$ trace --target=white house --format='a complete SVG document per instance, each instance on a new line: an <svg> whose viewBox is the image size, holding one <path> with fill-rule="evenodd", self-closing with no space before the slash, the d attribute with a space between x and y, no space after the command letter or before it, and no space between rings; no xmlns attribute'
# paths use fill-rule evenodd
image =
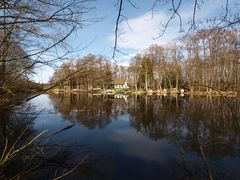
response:
<svg viewBox="0 0 240 180"><path fill-rule="evenodd" d="M129 87L127 83L127 79L119 78L114 78L110 85L112 88L117 89L128 89Z"/></svg>

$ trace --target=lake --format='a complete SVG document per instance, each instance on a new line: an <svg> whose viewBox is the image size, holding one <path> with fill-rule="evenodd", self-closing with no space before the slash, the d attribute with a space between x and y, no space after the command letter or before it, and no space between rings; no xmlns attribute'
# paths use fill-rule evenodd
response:
<svg viewBox="0 0 240 180"><path fill-rule="evenodd" d="M238 179L240 175L239 169L240 165L240 100L235 97L205 97L197 96L193 97L167 96L129 96L125 95L105 96L94 96L90 94L43 94L18 107L4 116L14 118L13 113L17 117L24 117L22 121L12 121L19 127L28 126L31 137L47 130L44 140L38 141L45 153L51 155L34 171L20 177L33 177L37 179L51 179L66 174L65 179L172 179ZM35 165L44 161L34 158L33 159ZM27 119L25 114L31 114L31 118ZM11 172L6 171L10 178Z"/></svg>

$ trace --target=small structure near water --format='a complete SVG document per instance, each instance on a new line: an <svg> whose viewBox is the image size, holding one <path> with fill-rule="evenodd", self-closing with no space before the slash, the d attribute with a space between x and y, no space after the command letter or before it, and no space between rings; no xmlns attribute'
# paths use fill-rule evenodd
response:
<svg viewBox="0 0 240 180"><path fill-rule="evenodd" d="M112 80L109 85L110 85L110 88L115 89L128 89L129 87L127 81L127 79L121 78L116 78Z"/></svg>

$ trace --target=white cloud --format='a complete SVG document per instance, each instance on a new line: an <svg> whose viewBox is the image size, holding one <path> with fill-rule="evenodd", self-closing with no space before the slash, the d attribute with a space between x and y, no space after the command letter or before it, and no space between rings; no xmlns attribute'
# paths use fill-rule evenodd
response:
<svg viewBox="0 0 240 180"><path fill-rule="evenodd" d="M141 50L146 48L152 44L158 44L162 45L166 44L179 36L179 25L177 24L177 20L173 20L169 25L167 30L163 36L154 40L154 38L158 36L161 31L162 26L161 22L164 23L169 17L165 14L162 12L155 13L152 17L152 12L148 12L143 15L135 18L132 18L128 20L128 24L125 22L120 23L119 28L119 32L118 47L123 48L131 48L137 50ZM113 40L113 36L111 36L110 39ZM129 28L130 25L130 30Z"/></svg>
<svg viewBox="0 0 240 180"><path fill-rule="evenodd" d="M120 24L119 29L120 33L118 46L121 48L130 48L140 50L138 49L143 49L154 43L161 43L159 40L153 40L153 38L157 36L159 32L160 23L159 19L166 19L167 17L162 13L155 14L153 18L152 17L151 13L148 12L142 16L135 18L129 19L128 23L129 23L131 30L129 30L129 28L126 22L124 22ZM163 43L166 42L166 39L161 41Z"/></svg>
<svg viewBox="0 0 240 180"><path fill-rule="evenodd" d="M147 12L140 16L128 19L128 24L125 20L119 24L119 29L118 48L130 48L134 50L141 50L146 48L153 44L165 45L183 34L179 33L180 28L179 21L177 16L170 22L163 36L154 40L154 37L156 37L161 33L161 29L163 28L162 24L166 24L167 21L170 17L170 11L164 9L167 11L161 11L155 12L153 16L151 11ZM199 18L202 19L209 18L217 16L221 16L224 12L224 7L225 3L220 0L212 1L200 4L200 9L197 8L196 17L196 22ZM187 31L190 26L188 23L188 21L192 20L193 12L193 7L194 7L193 3L188 2L183 4L183 5L179 10L182 20L183 28ZM113 42L114 37L112 34L109 38L110 41ZM233 5L236 0L232 0L230 5Z"/></svg>

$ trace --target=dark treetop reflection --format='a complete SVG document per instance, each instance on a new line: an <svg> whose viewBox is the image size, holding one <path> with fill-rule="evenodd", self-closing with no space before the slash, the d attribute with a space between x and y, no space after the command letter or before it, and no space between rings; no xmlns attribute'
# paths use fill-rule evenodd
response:
<svg viewBox="0 0 240 180"><path fill-rule="evenodd" d="M118 96L118 98L111 97L95 96L88 94L52 94L48 95L42 95L31 102L36 105L41 104L41 107L45 106L45 111L38 116L34 121L34 128L40 132L45 129L52 131L63 128L74 123L75 126L67 130L56 135L54 138L50 139L49 143L62 143L73 156L79 152L84 152L89 154L85 164L69 175L68 178L101 179L218 179L237 179L240 175L238 169L240 164L239 129L240 101L236 98L206 97L188 97L134 96Z"/></svg>
<svg viewBox="0 0 240 180"><path fill-rule="evenodd" d="M86 138L80 138L83 143L89 143L100 151L107 153L111 153L116 160L115 165L117 168L114 173L113 177L118 179L125 178L155 179L162 178L196 178L200 179L211 178L235 178L240 174L236 170L239 165L239 117L240 113L239 102L238 98L204 97L183 97L185 98L166 96L168 97L154 96L131 96L127 98L122 96L118 98L98 96L93 96L89 94L62 94L58 95L50 95L49 97L55 109L61 114L64 119L79 124L79 130L86 126L89 130L83 130ZM132 170L132 164L136 170ZM123 172L126 172L124 177Z"/></svg>

